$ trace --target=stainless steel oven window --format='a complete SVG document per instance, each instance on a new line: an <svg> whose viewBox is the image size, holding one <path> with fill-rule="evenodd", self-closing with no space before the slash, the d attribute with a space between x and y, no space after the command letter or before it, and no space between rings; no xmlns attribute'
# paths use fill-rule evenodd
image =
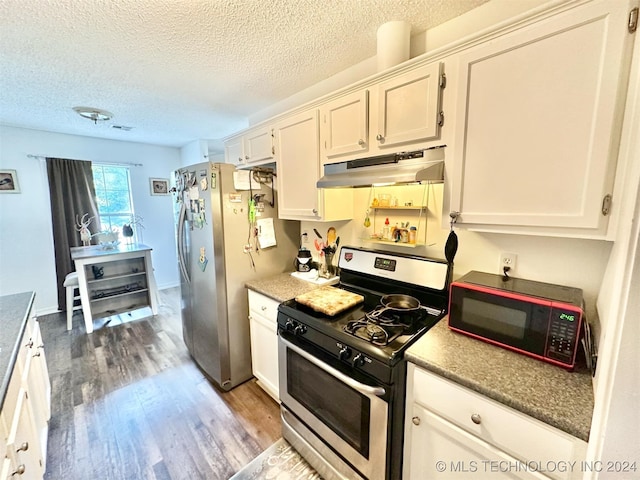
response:
<svg viewBox="0 0 640 480"><path fill-rule="evenodd" d="M295 352L289 351L287 357L287 392L308 410L314 412L320 420L356 450L365 458L369 458L369 433L371 402L368 398L314 365Z"/></svg>

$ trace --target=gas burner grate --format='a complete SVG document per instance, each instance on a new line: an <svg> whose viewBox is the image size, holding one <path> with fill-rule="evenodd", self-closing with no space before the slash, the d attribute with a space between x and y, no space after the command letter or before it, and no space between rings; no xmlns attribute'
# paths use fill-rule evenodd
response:
<svg viewBox="0 0 640 480"><path fill-rule="evenodd" d="M400 336L415 333L414 323L416 320L415 315L399 314L395 314L388 312L384 312L385 309L377 309L367 313L360 319L348 322L343 328L345 332L379 346L386 346Z"/></svg>

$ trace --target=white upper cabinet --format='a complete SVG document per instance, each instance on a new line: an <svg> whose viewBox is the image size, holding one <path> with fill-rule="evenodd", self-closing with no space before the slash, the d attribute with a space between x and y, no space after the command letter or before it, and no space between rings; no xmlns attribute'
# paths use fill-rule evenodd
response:
<svg viewBox="0 0 640 480"><path fill-rule="evenodd" d="M245 163L244 153L243 140L242 136L238 136L230 139L225 142L225 163L232 164L238 166L243 166L246 162Z"/></svg>
<svg viewBox="0 0 640 480"><path fill-rule="evenodd" d="M255 164L272 162L274 157L275 151L273 140L274 134L272 126L264 126L249 131L242 136L244 157L246 164Z"/></svg>
<svg viewBox="0 0 640 480"><path fill-rule="evenodd" d="M331 159L340 156L359 153L368 151L369 135L369 90L363 90L354 92L325 104L320 107L321 125L321 146L327 159Z"/></svg>
<svg viewBox="0 0 640 480"><path fill-rule="evenodd" d="M340 162L360 157L418 149L427 147L431 141L439 139L442 120L441 104L444 85L443 63L437 62L415 68L372 85L367 89L358 90L330 101L320 106L321 125L321 159L323 164Z"/></svg>
<svg viewBox="0 0 640 480"><path fill-rule="evenodd" d="M273 138L274 136L273 128L269 125L259 127L246 131L242 134L228 139L225 143L225 163L233 164L239 167L269 163L274 161L274 155L275 151Z"/></svg>
<svg viewBox="0 0 640 480"><path fill-rule="evenodd" d="M374 138L376 147L382 149L434 139L438 137L440 128L441 73L443 67L441 63L434 63L413 70L409 72L381 83L377 86L378 94L378 102L375 116L378 124L372 125L371 134Z"/></svg>
<svg viewBox="0 0 640 480"><path fill-rule="evenodd" d="M318 144L319 140L318 123L318 113L316 108L284 119L275 126L276 144L278 153L277 162L278 212L279 218L298 219L315 219L320 215L319 208L318 191L315 186L319 176L319 161Z"/></svg>
<svg viewBox="0 0 640 480"><path fill-rule="evenodd" d="M290 116L277 123L274 129L277 155L278 216L282 219L327 221L350 219L353 213L353 197L350 189L336 189L324 190L315 188L320 175L319 144L319 116L317 108Z"/></svg>
<svg viewBox="0 0 640 480"><path fill-rule="evenodd" d="M451 194L449 210L461 212L458 223L478 230L588 237L601 237L606 234L607 219L606 210L612 192L619 135L619 121L628 73L628 47L633 37L627 30L628 2L600 1L566 8L537 22L506 33L460 54L457 84L457 105L453 162L449 165Z"/></svg>

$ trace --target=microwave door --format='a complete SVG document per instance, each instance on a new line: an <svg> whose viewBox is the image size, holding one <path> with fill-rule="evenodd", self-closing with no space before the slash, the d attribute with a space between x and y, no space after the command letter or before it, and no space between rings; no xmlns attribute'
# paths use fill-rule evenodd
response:
<svg viewBox="0 0 640 480"><path fill-rule="evenodd" d="M459 296L459 298L453 298L449 319L449 326L453 329L490 342L500 344L537 355L543 356L544 352L551 309L550 305L525 302L513 298L497 295L492 295L468 289L455 289L452 293L452 297Z"/></svg>

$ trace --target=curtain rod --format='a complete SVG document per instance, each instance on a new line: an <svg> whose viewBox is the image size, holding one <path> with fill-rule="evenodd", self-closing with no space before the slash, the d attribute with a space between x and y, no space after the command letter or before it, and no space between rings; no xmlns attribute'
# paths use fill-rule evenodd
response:
<svg viewBox="0 0 640 480"><path fill-rule="evenodd" d="M128 166L139 167L143 166L143 164L137 163L129 163L123 162L119 163L115 162L106 162L99 161L95 162L91 162L102 165L119 166ZM43 160L47 158L47 156L43 155L27 154L27 157L30 158L39 159ZM74 160L76 159L71 159Z"/></svg>

